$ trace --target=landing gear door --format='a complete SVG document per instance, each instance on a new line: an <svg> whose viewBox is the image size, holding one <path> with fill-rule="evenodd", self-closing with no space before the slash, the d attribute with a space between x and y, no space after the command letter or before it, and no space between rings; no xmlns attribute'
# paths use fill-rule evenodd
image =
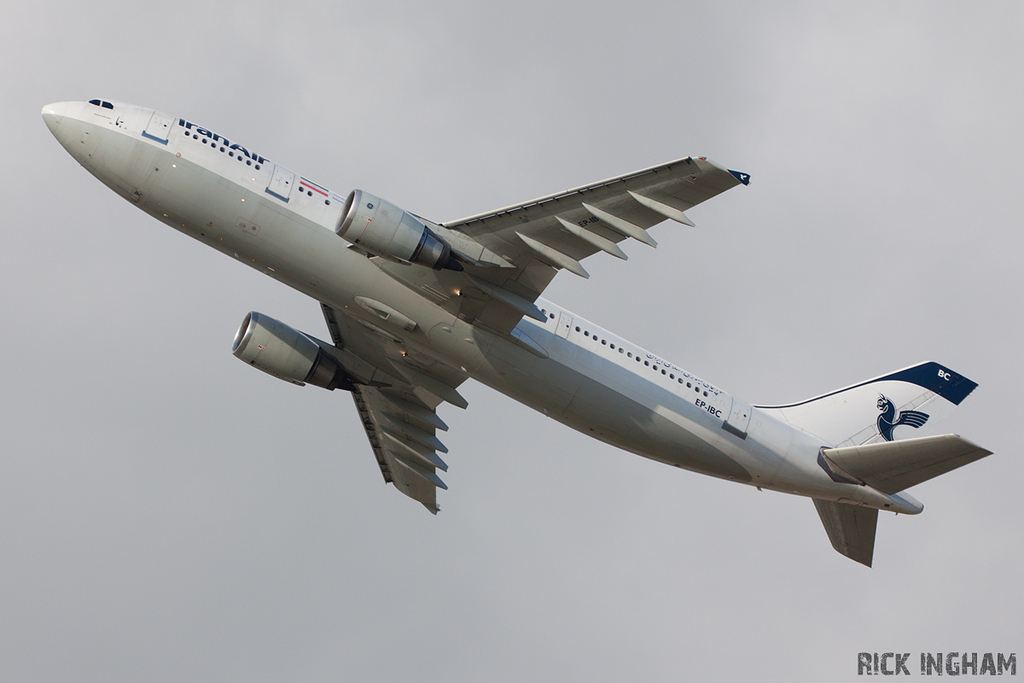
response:
<svg viewBox="0 0 1024 683"><path fill-rule="evenodd" d="M723 429L742 439L746 438L748 428L751 415L751 406L737 399L733 398L731 410L728 418L723 424Z"/></svg>
<svg viewBox="0 0 1024 683"><path fill-rule="evenodd" d="M556 332L559 337L567 338L572 325L572 317L563 311L564 312L560 312L558 324Z"/></svg>
<svg viewBox="0 0 1024 683"><path fill-rule="evenodd" d="M266 189L267 193L278 198L285 202L289 201L290 194L296 174L276 164L270 181Z"/></svg>
<svg viewBox="0 0 1024 683"><path fill-rule="evenodd" d="M168 143L169 133L175 121L175 117L158 111L154 111L145 129L142 134L145 137L165 145Z"/></svg>

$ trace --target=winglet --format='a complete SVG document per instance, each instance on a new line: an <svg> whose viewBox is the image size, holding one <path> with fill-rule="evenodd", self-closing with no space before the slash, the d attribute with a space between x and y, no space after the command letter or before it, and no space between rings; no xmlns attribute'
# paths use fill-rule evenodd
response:
<svg viewBox="0 0 1024 683"><path fill-rule="evenodd" d="M744 185L749 185L750 179L750 175L746 173L728 169L729 173L733 175L738 181Z"/></svg>

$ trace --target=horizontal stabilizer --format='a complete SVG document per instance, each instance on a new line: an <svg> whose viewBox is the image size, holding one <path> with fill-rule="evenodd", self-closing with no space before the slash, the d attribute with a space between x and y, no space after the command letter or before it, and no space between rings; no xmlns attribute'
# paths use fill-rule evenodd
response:
<svg viewBox="0 0 1024 683"><path fill-rule="evenodd" d="M942 435L821 450L822 456L839 467L844 472L872 487L887 494L893 494L973 462L992 453L957 435Z"/></svg>
<svg viewBox="0 0 1024 683"><path fill-rule="evenodd" d="M812 500L835 550L855 561L870 567L872 561L878 513L877 509L817 499Z"/></svg>

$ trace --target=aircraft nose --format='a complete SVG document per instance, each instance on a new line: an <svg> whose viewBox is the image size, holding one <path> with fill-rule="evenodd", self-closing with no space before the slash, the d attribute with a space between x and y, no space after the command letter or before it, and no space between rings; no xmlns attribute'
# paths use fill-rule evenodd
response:
<svg viewBox="0 0 1024 683"><path fill-rule="evenodd" d="M49 104L43 107L41 113L43 119L51 133L55 135L58 127L62 121L68 105L67 101Z"/></svg>

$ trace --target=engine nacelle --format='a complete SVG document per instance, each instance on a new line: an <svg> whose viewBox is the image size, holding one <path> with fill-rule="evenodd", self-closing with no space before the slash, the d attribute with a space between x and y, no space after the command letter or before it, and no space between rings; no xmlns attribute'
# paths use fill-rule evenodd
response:
<svg viewBox="0 0 1024 683"><path fill-rule="evenodd" d="M353 244L375 255L405 263L415 263L439 270L445 268L462 271L462 266L454 259L450 247L419 219L393 204L360 190L354 190L348 197L342 211L342 217L336 229L337 234Z"/></svg>
<svg viewBox="0 0 1024 683"><path fill-rule="evenodd" d="M232 353L241 360L275 377L301 386L308 383L331 390L339 388L351 391L354 387L351 381L336 360L326 353L315 339L289 326L263 314L251 312L244 319L234 338Z"/></svg>

